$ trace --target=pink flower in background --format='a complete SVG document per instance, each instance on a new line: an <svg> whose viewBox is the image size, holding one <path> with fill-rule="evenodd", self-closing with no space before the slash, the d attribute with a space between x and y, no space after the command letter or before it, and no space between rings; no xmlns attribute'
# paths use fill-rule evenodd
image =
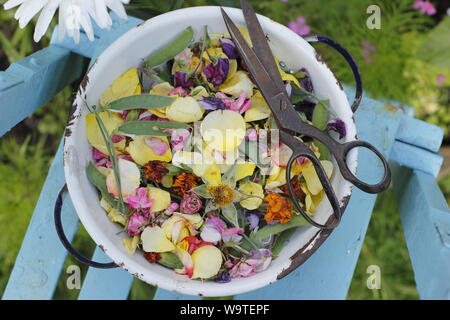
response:
<svg viewBox="0 0 450 320"><path fill-rule="evenodd" d="M301 16L300 16L294 21L289 23L288 26L289 28L301 36L309 34L311 30L309 26L306 23L306 18Z"/></svg>
<svg viewBox="0 0 450 320"><path fill-rule="evenodd" d="M437 12L433 4L430 2L428 1L418 0L414 2L413 7L415 9L420 9L420 13L422 14L433 15Z"/></svg>
<svg viewBox="0 0 450 320"><path fill-rule="evenodd" d="M362 41L362 46L361 55L363 58L365 63L367 64L371 64L372 62L372 54L376 52L376 48L372 43L367 40L363 40L365 41Z"/></svg>
<svg viewBox="0 0 450 320"><path fill-rule="evenodd" d="M151 207L153 203L153 201L147 197L147 189L143 187L137 189L136 195L127 197L127 201L130 206L135 209L145 209Z"/></svg>
<svg viewBox="0 0 450 320"><path fill-rule="evenodd" d="M137 212L130 217L127 228L127 232L130 236L134 236L140 234L142 230L139 228L143 227L141 226L147 222L147 218Z"/></svg>
<svg viewBox="0 0 450 320"><path fill-rule="evenodd" d="M446 78L444 74L439 74L437 77L437 82L438 86L443 86L445 82Z"/></svg>

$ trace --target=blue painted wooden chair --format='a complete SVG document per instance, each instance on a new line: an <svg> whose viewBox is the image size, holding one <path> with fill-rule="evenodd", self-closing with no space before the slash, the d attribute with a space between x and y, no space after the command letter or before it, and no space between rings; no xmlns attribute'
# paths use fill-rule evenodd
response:
<svg viewBox="0 0 450 320"><path fill-rule="evenodd" d="M393 185L398 201L406 239L414 271L418 291L422 299L450 299L450 211L435 179L442 163L442 157L437 153L443 139L443 129L413 118L411 108L364 98L356 115L359 136L374 145L390 159L394 174ZM78 45L67 39L59 44L54 37L50 46L12 65L4 72L0 72L0 135L2 135L47 101L68 84L81 77L83 72L83 56L93 60L116 38L142 21L131 17L127 20L114 19L113 27L109 31L95 29L95 42L89 42L85 36ZM319 250L304 264L285 278L267 287L234 297L237 299L345 299L370 219L376 196L355 189L341 224ZM67 253L58 239L53 221L53 208L58 192L64 184L62 153L60 146L49 172L2 299L52 299ZM90 268L85 278L78 299L127 299L133 279L132 275L119 268L106 270ZM63 209L63 221L66 233L71 241L78 227L78 219L71 204L68 200ZM358 176L367 180L378 177L376 163L362 152L359 161ZM154 299L182 299L195 298L158 289ZM93 259L97 261L110 261L97 247ZM346 88L346 94L353 96L352 88Z"/></svg>

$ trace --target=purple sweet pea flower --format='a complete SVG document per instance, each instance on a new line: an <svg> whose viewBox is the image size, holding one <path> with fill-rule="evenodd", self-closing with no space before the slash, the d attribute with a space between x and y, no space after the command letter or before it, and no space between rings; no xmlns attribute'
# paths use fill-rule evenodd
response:
<svg viewBox="0 0 450 320"><path fill-rule="evenodd" d="M229 59L236 59L238 56L238 52L234 43L231 39L226 38L222 38L219 40L221 44L223 52L227 55Z"/></svg>
<svg viewBox="0 0 450 320"><path fill-rule="evenodd" d="M426 14L430 16L436 14L437 11L433 4L430 2L428 1L418 0L414 2L413 7L415 10L420 9L420 13L422 14Z"/></svg>
<svg viewBox="0 0 450 320"><path fill-rule="evenodd" d="M148 219L142 215L138 213L135 213L130 217L127 228L127 232L130 236L134 236L139 234L143 231L140 229L142 225L146 223Z"/></svg>
<svg viewBox="0 0 450 320"><path fill-rule="evenodd" d="M298 71L303 73L306 75L302 78L300 78L300 83L303 89L304 89L307 91L312 93L314 90L310 76L306 68L302 68Z"/></svg>
<svg viewBox="0 0 450 320"><path fill-rule="evenodd" d="M187 88L192 87L194 86L194 82L192 78L187 79L187 73L182 71L179 71L174 74L175 86L177 87L181 86L183 88Z"/></svg>
<svg viewBox="0 0 450 320"><path fill-rule="evenodd" d="M341 139L345 138L346 134L346 126L344 122L340 119L338 119L328 122L327 127L328 129L336 132L339 133L339 139Z"/></svg>
<svg viewBox="0 0 450 320"><path fill-rule="evenodd" d="M225 109L225 104L220 98L214 97L205 97L200 100L200 105L203 109L208 110L221 110Z"/></svg>
<svg viewBox="0 0 450 320"><path fill-rule="evenodd" d="M215 282L220 283L227 283L231 281L231 278L227 271L221 271L218 276Z"/></svg>
<svg viewBox="0 0 450 320"><path fill-rule="evenodd" d="M207 81L214 85L216 88L220 86L225 81L228 74L229 68L229 59L219 58L217 64L213 66L213 63L208 64L203 70L203 72L206 77Z"/></svg>

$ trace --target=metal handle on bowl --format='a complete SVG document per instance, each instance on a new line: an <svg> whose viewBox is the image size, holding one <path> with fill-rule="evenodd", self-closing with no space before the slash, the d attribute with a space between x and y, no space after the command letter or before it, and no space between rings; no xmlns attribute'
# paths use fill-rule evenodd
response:
<svg viewBox="0 0 450 320"><path fill-rule="evenodd" d="M335 50L342 55L349 65L352 70L356 85L356 89L355 96L354 100L351 106L352 111L355 113L362 99L363 89L361 77L358 66L356 62L350 53L342 45L335 41L327 37L319 35L313 35L315 36L306 37L305 40L309 42L320 42L326 44Z"/></svg>
<svg viewBox="0 0 450 320"><path fill-rule="evenodd" d="M108 263L102 263L93 261L85 257L78 252L71 244L68 240L64 232L62 224L61 214L63 202L63 197L66 192L67 194L67 186L65 185L59 193L55 203L54 212L54 219L56 231L59 238L61 242L67 251L76 259L80 262L89 266L92 267L105 269L118 267L114 262Z"/></svg>

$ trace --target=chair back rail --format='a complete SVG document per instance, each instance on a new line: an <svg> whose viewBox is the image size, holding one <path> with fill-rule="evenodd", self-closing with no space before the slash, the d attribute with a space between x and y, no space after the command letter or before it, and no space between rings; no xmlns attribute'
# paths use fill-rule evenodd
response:
<svg viewBox="0 0 450 320"><path fill-rule="evenodd" d="M433 261L440 279L449 279L450 261L449 256L449 235L450 217L448 209L434 178L442 162L437 152L442 141L443 132L441 128L412 118L410 111L364 97L356 116L356 121L360 138L369 141L393 160L415 170L406 178L400 173L410 169L397 170L394 186L400 202L400 210L419 292L422 298L448 298L448 285L433 285L434 290L427 286L431 276L421 258L426 257L425 261ZM82 75L83 69L82 56L91 58L91 64L113 40L142 21L131 17L127 20L121 20L112 13L113 25L109 31L94 27L95 39L92 43L82 34L80 44L75 44L70 38L58 43L54 32L51 46L36 53L13 65L0 75L0 108L15 106L0 119L0 135L7 131L41 105L50 99L62 88ZM364 193L355 188L341 224L331 235L329 240L304 264L284 279L264 288L234 297L237 299L345 299L377 196ZM60 145L43 188L2 299L51 299L67 254L57 237L53 222L53 205L59 190L64 184L62 149ZM134 277L120 268L105 270L89 268L78 299L126 299ZM375 179L381 169L372 159L361 153L357 175L364 179ZM78 220L72 204L68 201L63 210L64 227L69 238L73 238L78 226ZM193 297L158 289L154 299L189 299ZM417 234L418 224L424 224L424 230L430 243L419 242L421 233ZM94 260L110 261L98 247L94 254ZM345 87L348 97L353 97L352 88ZM411 205L414 195L417 202L424 200L415 207ZM29 97L22 92L32 92L36 94Z"/></svg>

